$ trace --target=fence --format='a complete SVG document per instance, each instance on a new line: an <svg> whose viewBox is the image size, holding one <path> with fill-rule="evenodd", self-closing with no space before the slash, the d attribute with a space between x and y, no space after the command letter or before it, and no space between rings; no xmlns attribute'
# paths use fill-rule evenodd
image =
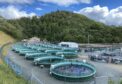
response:
<svg viewBox="0 0 122 84"><path fill-rule="evenodd" d="M122 84L121 79L122 77L114 77L106 76L102 76L100 77L95 77L94 81L95 82L91 84Z"/></svg>
<svg viewBox="0 0 122 84"><path fill-rule="evenodd" d="M15 61L10 58L8 57L10 56L6 56L5 58L5 62L6 62L9 67L10 65L10 69L11 67L13 71L18 75L24 78L29 81L29 84L43 84L35 75L33 72L33 70L30 70L25 67L23 67L15 62L13 62Z"/></svg>
<svg viewBox="0 0 122 84"><path fill-rule="evenodd" d="M7 46L13 43L7 43L1 46L0 47L0 58L5 61L7 65L11 68L12 68L13 71L18 75L26 79L27 81L28 79L29 84L43 84L33 73L33 72L24 67L23 67L15 62L15 61L10 59L9 56L3 56L3 49Z"/></svg>

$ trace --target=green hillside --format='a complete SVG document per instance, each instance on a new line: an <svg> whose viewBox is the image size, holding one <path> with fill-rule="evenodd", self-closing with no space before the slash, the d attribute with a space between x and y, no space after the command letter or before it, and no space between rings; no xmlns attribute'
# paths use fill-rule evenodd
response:
<svg viewBox="0 0 122 84"><path fill-rule="evenodd" d="M24 38L28 38L33 36L37 36L41 38L42 39L46 39L53 42L66 41L73 41L81 43L87 43L88 41L88 37L89 35L90 43L115 43L122 42L122 27L108 26L104 24L99 22L95 22L95 21L88 18L82 15L69 12L65 11L55 11L57 12L53 12L40 17L27 18L23 18L15 20L12 20L6 21L13 26L13 31L9 31L10 33L12 32L12 34L11 35L15 37L20 39ZM8 30L6 31L8 32Z"/></svg>
<svg viewBox="0 0 122 84"><path fill-rule="evenodd" d="M10 42L14 42L15 41L14 38L13 38L9 35L5 33L2 31L0 31L0 45L6 44L6 43Z"/></svg>
<svg viewBox="0 0 122 84"><path fill-rule="evenodd" d="M17 76L3 61L2 62L0 58L0 84L28 84L27 81L22 78ZM13 42L16 40L9 35L1 31L0 32L0 46L2 46L2 45L7 43L9 42ZM3 51L3 53L6 57L7 54L7 51L9 47L10 46L6 46Z"/></svg>
<svg viewBox="0 0 122 84"><path fill-rule="evenodd" d="M18 39L22 37L21 29L18 29L18 28L14 26L14 24L9 23L8 20L3 19L5 18L0 17L0 30L1 30L10 35L13 36L13 37Z"/></svg>

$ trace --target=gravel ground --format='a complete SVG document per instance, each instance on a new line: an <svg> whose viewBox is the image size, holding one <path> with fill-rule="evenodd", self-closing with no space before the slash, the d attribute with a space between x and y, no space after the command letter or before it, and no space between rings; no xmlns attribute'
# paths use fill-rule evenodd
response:
<svg viewBox="0 0 122 84"><path fill-rule="evenodd" d="M80 82L75 83L71 82L66 82L58 80L54 78L49 75L49 70L48 68L44 68L42 69L39 67L33 66L31 61L28 61L24 59L25 58L21 56L17 56L19 55L15 53L10 50L8 53L8 54L12 60L18 64L23 67L25 67L28 72L32 72L29 74L34 74L32 75L37 77L36 78L40 79L38 80L42 82L42 84L80 84L82 83ZM108 77L112 77L112 79L119 79L120 77L121 75L122 77L122 65L118 65L103 63L94 62L88 61L91 63L95 66L97 70L96 79L95 78L96 83L97 84L107 84ZM92 82L94 81L90 81L88 82L84 82L81 84L95 84L95 83ZM81 59L83 58L78 58Z"/></svg>

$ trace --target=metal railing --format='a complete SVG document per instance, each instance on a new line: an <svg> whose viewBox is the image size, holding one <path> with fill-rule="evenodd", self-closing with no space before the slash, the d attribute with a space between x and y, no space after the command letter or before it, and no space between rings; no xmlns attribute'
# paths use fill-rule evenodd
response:
<svg viewBox="0 0 122 84"><path fill-rule="evenodd" d="M41 80L40 79L39 80L37 76L36 78L36 75L32 72L34 72L33 69L31 70L27 68L22 66L23 65L18 65L20 64L16 63L16 61L11 59L11 58L8 57L10 56L6 56L5 59L5 61L10 68L18 75L22 77L28 81L29 83L30 84L43 84Z"/></svg>

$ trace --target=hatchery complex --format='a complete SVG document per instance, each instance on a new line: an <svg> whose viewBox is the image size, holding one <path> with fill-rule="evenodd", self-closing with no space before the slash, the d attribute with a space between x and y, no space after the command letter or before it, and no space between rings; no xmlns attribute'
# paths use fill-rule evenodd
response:
<svg viewBox="0 0 122 84"><path fill-rule="evenodd" d="M17 43L13 45L12 46L12 51L14 51L14 52L19 54L19 55L24 57L26 60L30 60L33 61L33 65L40 66L41 68L46 67L50 68L50 72L49 72L51 76L63 81L74 81L72 82L78 81L82 81L90 79L95 75L96 71L95 67L92 65L88 63L86 63L82 61L75 60L71 60L71 59L79 57L78 56L78 49L76 48L72 48L64 47L52 44L46 43L31 44L25 43Z"/></svg>
<svg viewBox="0 0 122 84"><path fill-rule="evenodd" d="M60 46L56 44L47 43L43 42L35 43L19 42L18 43L12 44L11 48L8 53L8 56L6 56L15 63L16 63L22 66L23 67L27 68L27 73L33 76L34 73L34 77L38 78L40 82L34 84L65 84L63 83L70 84L80 84L81 82L84 84L95 84L95 80L97 82L99 82L99 84L107 84L107 83L103 78L99 80L95 79L95 77L99 77L112 76L116 75L118 77L122 77L120 76L122 72L116 71L110 67L109 68L108 63L119 64L121 64L121 59L118 59L118 57L121 58L121 47L117 47L113 49L110 47L102 47L96 48L91 47L87 48L82 48L81 47L80 52L78 48L73 48L64 46ZM17 74L21 75L23 72L20 67L18 68L14 68L17 66L15 65L11 67L16 69L14 70L18 73ZM86 56L90 61L89 62L83 59L81 59L83 53L83 55L88 55ZM12 63L7 60L8 65L9 64L13 64ZM104 72L104 70L106 67L106 72ZM29 78L28 78L29 80L31 79Z"/></svg>

